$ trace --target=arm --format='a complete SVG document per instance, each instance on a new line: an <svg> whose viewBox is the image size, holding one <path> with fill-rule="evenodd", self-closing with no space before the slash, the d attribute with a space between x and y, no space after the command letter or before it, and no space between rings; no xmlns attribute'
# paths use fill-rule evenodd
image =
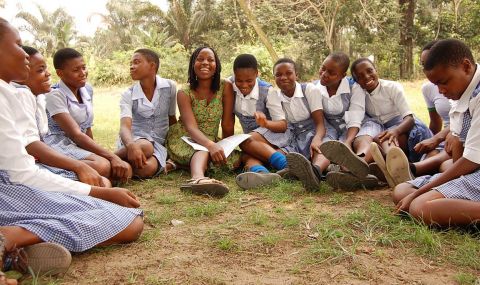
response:
<svg viewBox="0 0 480 285"><path fill-rule="evenodd" d="M408 133L413 127L414 125L414 120L413 115L409 115L405 117L404 117L401 123L396 127L392 129L384 131L378 135L378 138L380 142L381 143L388 140L388 144L392 144L392 143L397 146L399 146L398 140L398 136Z"/></svg>
<svg viewBox="0 0 480 285"><path fill-rule="evenodd" d="M433 134L437 134L441 130L443 125L443 121L442 119L435 109L431 110L429 108L429 115L430 119L429 128L432 132Z"/></svg>
<svg viewBox="0 0 480 285"><path fill-rule="evenodd" d="M222 128L222 139L234 135L234 125L235 121L234 110L234 101L235 103L233 88L232 84L226 80L224 82L224 86L222 98L223 110L222 120L221 124Z"/></svg>
<svg viewBox="0 0 480 285"><path fill-rule="evenodd" d="M271 131L278 133L282 133L286 131L287 127L287 122L285 119L277 121L269 120L268 120L266 116L263 112L258 111L254 113L255 119L257 124L261 127L269 129Z"/></svg>
<svg viewBox="0 0 480 285"><path fill-rule="evenodd" d="M424 140L416 145L415 144L414 150L418 153L425 153L434 150L441 142L446 141L447 136L450 132L450 128L447 126L431 138Z"/></svg>
<svg viewBox="0 0 480 285"><path fill-rule="evenodd" d="M169 126L171 126L176 123L177 123L176 113L177 101L177 96L176 98L177 90L176 85L172 80L172 89L170 102L169 111L168 116L169 114Z"/></svg>
<svg viewBox="0 0 480 285"><path fill-rule="evenodd" d="M312 118L315 124L316 130L316 132L311 144L310 149L311 155L312 157L314 152L321 153L320 149L320 145L321 145L326 132L324 124L324 117L323 110L319 109L311 113Z"/></svg>
<svg viewBox="0 0 480 285"><path fill-rule="evenodd" d="M82 161L70 158L54 150L47 145L41 141L36 141L27 145L26 149L29 154L38 159L39 162L47 165L55 167L72 171L76 173L80 181L90 185L97 186L104 186L101 176L92 168Z"/></svg>
<svg viewBox="0 0 480 285"><path fill-rule="evenodd" d="M177 123L177 119L175 115L171 116L169 116L169 126L171 126L176 123Z"/></svg>
<svg viewBox="0 0 480 285"><path fill-rule="evenodd" d="M132 117L122 117L120 123L120 136L121 140L127 151L127 160L136 168L141 169L146 165L147 159L140 146L134 141L131 129L132 129Z"/></svg>
<svg viewBox="0 0 480 285"><path fill-rule="evenodd" d="M352 93L349 108L345 113L345 120L347 127L347 133L345 143L351 149L353 141L358 133L365 115L365 93L362 89L358 84L354 84L351 88Z"/></svg>
<svg viewBox="0 0 480 285"><path fill-rule="evenodd" d="M93 134L91 126L90 128L87 128L85 134L93 140Z"/></svg>
<svg viewBox="0 0 480 285"><path fill-rule="evenodd" d="M217 144L213 141L208 138L199 129L195 118L193 113L191 104L191 100L187 94L180 90L177 95L177 101L179 110L181 115L181 119L186 130L192 139L196 142L204 146L209 150L210 156L214 162L219 163L226 163L226 158L223 149Z"/></svg>
<svg viewBox="0 0 480 285"><path fill-rule="evenodd" d="M274 132L284 133L287 129L288 125L279 95L273 87L269 87L266 103L266 107L270 114L272 120L268 121L264 113L260 112L256 112L254 115L257 123L259 126L264 127Z"/></svg>

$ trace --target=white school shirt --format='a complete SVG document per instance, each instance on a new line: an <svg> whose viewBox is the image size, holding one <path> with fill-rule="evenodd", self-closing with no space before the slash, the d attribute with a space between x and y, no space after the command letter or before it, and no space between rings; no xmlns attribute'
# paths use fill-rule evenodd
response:
<svg viewBox="0 0 480 285"><path fill-rule="evenodd" d="M168 80L160 77L156 75L156 85L152 99L152 101L148 100L144 93L139 81L133 87L132 91L128 90L122 94L120 104L120 118L128 117L132 119L132 114L133 100L138 100L137 111L139 114L146 118L150 117L154 114L155 110L160 102L159 100L160 96L159 91L162 88L170 87ZM168 116L175 116L176 112L176 99L170 101L169 112ZM172 84L173 91L176 95L176 88L175 84Z"/></svg>
<svg viewBox="0 0 480 285"><path fill-rule="evenodd" d="M24 137L24 133L30 131L37 130L36 122L34 115L28 114L28 102L31 99L11 85L0 79L0 104L2 107L2 112L0 112L0 138L2 149L0 153L0 169L7 172L12 183L21 184L37 189L45 191L66 193L80 195L88 195L91 189L90 185L68 179L52 173L35 165L35 160L32 156L28 154L25 148L29 139ZM31 113L34 110L30 109Z"/></svg>
<svg viewBox="0 0 480 285"><path fill-rule="evenodd" d="M348 107L343 117L345 121L347 129L354 127L360 128L362 122L365 114L365 94L361 88L357 85L356 87L350 88L350 84L347 78L345 76L341 81L341 82L335 94L330 97L328 93L327 87L321 85L319 80L316 85L320 88L322 99L322 104L324 113L329 114L336 115L341 114L344 108L341 94L348 94L352 93L350 102Z"/></svg>
<svg viewBox="0 0 480 285"><path fill-rule="evenodd" d="M31 91L28 86L19 84L14 82L9 83L15 87L19 90L26 94L25 95L34 99L33 101L29 100L25 103L31 104L30 108L33 108L35 117L37 124L39 135L43 137L47 134L49 129L48 126L48 118L46 112L46 99L45 94L40 94L35 96Z"/></svg>
<svg viewBox="0 0 480 285"><path fill-rule="evenodd" d="M81 125L88 124L90 128L93 123L93 115L92 96L90 95L85 87L80 88L79 90L83 103L84 104L79 103L76 97L70 89L63 81L59 81L57 89L53 89L51 92L46 95L46 106L48 111L51 116L62 113L69 113L70 115L77 123L80 127ZM66 96L71 100L68 104Z"/></svg>
<svg viewBox="0 0 480 285"><path fill-rule="evenodd" d="M232 83L234 91L236 92L235 101L235 111L245 116L253 116L256 111L256 104L259 98L259 87L258 80L254 81L256 82L254 87L248 95L244 96L242 92L238 88L235 83L233 79Z"/></svg>
<svg viewBox="0 0 480 285"><path fill-rule="evenodd" d="M365 89L365 103L366 113L371 117L378 120L383 124L398 116L402 118L413 114L409 107L404 94L404 90L401 84L397 82L388 80L379 79L379 85L369 94Z"/></svg>
<svg viewBox="0 0 480 285"><path fill-rule="evenodd" d="M320 93L320 89L312 83L307 83L304 96L300 83L296 82L296 86L294 94L291 98L283 94L281 90L272 88L269 93L268 97L267 108L269 109L272 120L286 120L292 123L297 123L305 120L311 117L312 112L323 109L322 102L322 97ZM305 105L303 97L307 99L308 106ZM280 110L284 110L284 112L280 112ZM283 102L283 108L281 107Z"/></svg>
<svg viewBox="0 0 480 285"><path fill-rule="evenodd" d="M451 104L449 99L439 93L438 87L434 84L430 82L425 82L422 86L421 90L428 109L431 110L435 110L439 115L442 118L444 127L448 126L450 118L449 117L449 112L451 108Z"/></svg>

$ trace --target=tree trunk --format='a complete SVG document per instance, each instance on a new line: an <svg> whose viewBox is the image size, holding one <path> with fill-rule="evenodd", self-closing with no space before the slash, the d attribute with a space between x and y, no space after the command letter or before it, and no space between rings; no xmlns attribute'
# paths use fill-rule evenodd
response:
<svg viewBox="0 0 480 285"><path fill-rule="evenodd" d="M400 78L405 79L411 78L413 74L413 27L415 11L415 0L399 0L399 3L401 12L400 35Z"/></svg>
<svg viewBox="0 0 480 285"><path fill-rule="evenodd" d="M266 34L265 34L260 26L256 20L255 16L253 14L249 8L245 0L237 0L241 8L245 14L249 22L253 27L260 39L260 40L264 45L268 51L271 57L274 62L279 58L277 54L269 40Z"/></svg>

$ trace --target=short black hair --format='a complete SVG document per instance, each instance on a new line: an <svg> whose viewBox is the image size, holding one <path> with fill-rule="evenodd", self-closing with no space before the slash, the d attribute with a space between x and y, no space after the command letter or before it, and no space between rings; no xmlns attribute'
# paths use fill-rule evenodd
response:
<svg viewBox="0 0 480 285"><path fill-rule="evenodd" d="M217 54L214 49L208 46L200 46L191 54L188 72L188 81L191 90L195 90L199 85L198 79L195 73L194 66L197 58L200 52L204 49L209 49L213 52L216 64L216 68L210 89L211 91L216 92L220 89L220 82L221 64Z"/></svg>
<svg viewBox="0 0 480 285"><path fill-rule="evenodd" d="M297 66L294 60L293 60L289 58L282 58L278 59L274 64L273 67L273 71L274 71L276 66L283 63L289 63L293 65L295 72L296 74L297 72Z"/></svg>
<svg viewBox="0 0 480 285"><path fill-rule="evenodd" d="M8 29L10 25L8 21L1 17L0 18L0 40L2 40L4 35L5 34L7 29Z"/></svg>
<svg viewBox="0 0 480 285"><path fill-rule="evenodd" d="M363 57L354 61L351 66L350 69L351 74L353 78L354 79L356 80L357 79L355 73L356 68L358 64L365 62L368 62L376 69L375 65L369 58Z"/></svg>
<svg viewBox="0 0 480 285"><path fill-rule="evenodd" d="M22 46L22 49L30 56L32 56L38 53L40 52L36 49L32 47L28 46Z"/></svg>
<svg viewBox="0 0 480 285"><path fill-rule="evenodd" d="M80 58L78 57L83 57L81 53L76 50L72 48L64 48L60 49L56 52L55 53L53 57L53 64L55 69L62 69L67 61L71 59Z"/></svg>
<svg viewBox="0 0 480 285"><path fill-rule="evenodd" d="M430 50L434 44L435 44L440 40L434 40L432 41L431 41L425 45L423 46L422 51L422 52L428 50Z"/></svg>
<svg viewBox="0 0 480 285"><path fill-rule="evenodd" d="M160 64L160 62L158 54L154 51L150 49L142 48L143 49L138 49L134 51L134 53L138 53L145 57L145 58L148 62L152 62L155 64L156 68L156 72L158 72Z"/></svg>
<svg viewBox="0 0 480 285"><path fill-rule="evenodd" d="M429 52L429 54L424 64L424 70L428 71L439 65L456 66L461 63L464 59L468 59L473 65L475 62L472 53L469 47L463 42L459 40L455 39L445 39L439 41L432 46Z"/></svg>
<svg viewBox="0 0 480 285"><path fill-rule="evenodd" d="M234 71L241 68L251 68L257 70L258 70L258 63L255 57L256 56L254 56L250 54L241 54L235 58L233 65L233 69Z"/></svg>
<svg viewBox="0 0 480 285"><path fill-rule="evenodd" d="M333 60L341 66L343 72L346 73L348 70L350 63L350 61L348 55L343 52L335 52L331 54L326 58L330 58Z"/></svg>

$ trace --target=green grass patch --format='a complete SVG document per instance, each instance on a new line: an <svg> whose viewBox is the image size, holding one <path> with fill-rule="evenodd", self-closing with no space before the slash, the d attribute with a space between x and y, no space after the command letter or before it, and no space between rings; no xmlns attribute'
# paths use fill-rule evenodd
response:
<svg viewBox="0 0 480 285"><path fill-rule="evenodd" d="M196 218L201 217L211 217L225 211L225 206L219 202L217 201L209 201L201 204L197 204L186 207L185 212L186 216L188 217L192 217Z"/></svg>

